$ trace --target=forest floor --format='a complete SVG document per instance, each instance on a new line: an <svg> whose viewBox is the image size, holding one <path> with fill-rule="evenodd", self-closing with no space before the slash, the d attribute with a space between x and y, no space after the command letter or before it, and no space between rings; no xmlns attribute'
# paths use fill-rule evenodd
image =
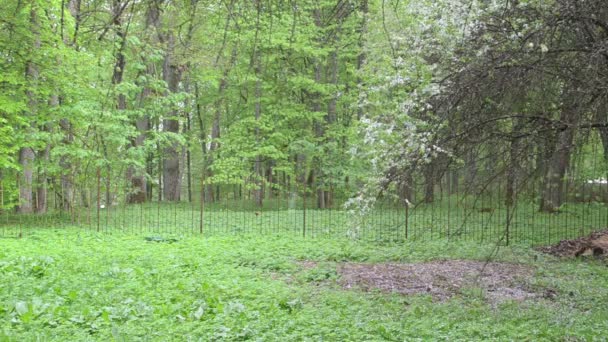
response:
<svg viewBox="0 0 608 342"><path fill-rule="evenodd" d="M462 340L589 340L606 338L608 327L608 282L608 261L591 257L577 258L560 258L523 246L499 247L495 245L443 240L413 243L377 243L338 239L306 239L281 236L219 236L204 238L193 236L144 236L135 234L78 232L67 228L32 232L21 238L0 238L0 341L126 340L175 341L196 340L325 341Z"/></svg>

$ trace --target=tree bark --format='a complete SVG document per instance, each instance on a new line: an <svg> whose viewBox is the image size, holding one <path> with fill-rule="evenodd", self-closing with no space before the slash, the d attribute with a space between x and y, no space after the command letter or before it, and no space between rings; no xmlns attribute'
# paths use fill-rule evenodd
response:
<svg viewBox="0 0 608 342"><path fill-rule="evenodd" d="M63 210L70 210L74 199L73 181L72 166L69 160L66 156L61 156L60 159L59 164L62 170L61 179L61 187L62 197L60 205ZM68 146L72 144L74 139L69 119L65 118L60 120L59 124L64 136L63 140L63 144Z"/></svg>
<svg viewBox="0 0 608 342"><path fill-rule="evenodd" d="M465 171L466 171L464 189L466 193L471 194L476 194L478 168L477 157L475 150L472 147L467 154L466 157Z"/></svg>
<svg viewBox="0 0 608 342"><path fill-rule="evenodd" d="M150 162L150 158L146 158L146 168L138 169L132 165L128 167L126 176L130 187L127 197L127 203L133 204L136 203L144 203L149 196L148 193L148 184L146 178L146 173ZM131 148L139 149L143 148L148 132L151 128L150 116L144 114L135 120L135 126L138 134L131 142ZM151 90L146 84L139 96L139 106L143 108L146 100L151 94ZM151 64L146 67L146 74L151 77L154 73L154 68Z"/></svg>
<svg viewBox="0 0 608 342"><path fill-rule="evenodd" d="M185 125L186 136L188 137L188 141L186 153L187 180L187 186L188 202L193 202L192 175L191 151L190 137L189 137L192 127L191 128L192 112L191 114L192 106L186 106L187 110L185 114L186 116L186 127Z"/></svg>
<svg viewBox="0 0 608 342"><path fill-rule="evenodd" d="M119 40L119 47L116 51L115 60L112 78L112 84L115 91L122 82L126 65L126 57L125 52L127 41L127 32L123 22L123 13L129 1L117 0L113 0L112 12L113 20L112 24ZM110 207L112 203L111 186L111 175L112 169L109 163L106 168L106 202L106 206ZM125 95L121 93L116 93L116 111L123 111L127 109L127 100ZM129 166L127 170L127 178L132 184L135 171L133 167ZM132 202L132 191L130 191L127 197L128 202ZM104 145L104 153L107 153L105 143ZM139 189L142 188L140 184Z"/></svg>
<svg viewBox="0 0 608 342"><path fill-rule="evenodd" d="M36 205L35 207L36 213L43 214L41 213L46 213L47 209L48 196L47 179L47 164L49 160L51 147L48 142L43 150L38 151L37 158L39 162L37 166L36 199ZM50 105L54 107L59 106L59 97L56 95L52 95L50 101ZM43 130L51 130L47 127L44 127Z"/></svg>
<svg viewBox="0 0 608 342"><path fill-rule="evenodd" d="M559 120L569 126L558 133L555 148L547 164L544 176L544 183L541 195L540 207L540 211L545 212L556 212L563 203L563 195L564 179L566 171L569 165L573 142L574 132L573 124L576 114L571 109L564 109Z"/></svg>
<svg viewBox="0 0 608 342"><path fill-rule="evenodd" d="M75 200L73 168L69 158L63 154L59 160L59 165L62 171L60 178L61 193L61 197L59 205L62 210L71 210ZM69 0L67 6L70 13L74 20L74 32L71 43L77 51L77 42L80 23L81 19L80 16L81 0ZM62 118L59 122L59 126L63 134L62 144L69 147L74 141L74 136L69 118ZM62 24L62 31L63 41L65 45L69 45L70 43L67 36L63 36L63 21ZM61 98L57 97L57 105L61 105Z"/></svg>
<svg viewBox="0 0 608 342"><path fill-rule="evenodd" d="M81 0L69 0L68 4L68 8L75 21L74 29L74 33L72 39L72 45L78 50L77 44L79 31L81 22Z"/></svg>
<svg viewBox="0 0 608 342"><path fill-rule="evenodd" d="M35 165L35 152L33 148L28 146L22 146L19 152L19 161L22 171L19 183L19 204L17 208L19 213L30 213L34 210L33 199L33 176ZM37 100L33 89L38 79L39 75L38 69L34 62L30 60L26 65L26 78L29 84L29 89L25 92L28 99L29 115L33 121L36 115ZM37 13L35 7L30 10L30 20L31 30L33 37L33 51L40 49L41 44L39 26ZM33 127L34 123L29 124Z"/></svg>
<svg viewBox="0 0 608 342"><path fill-rule="evenodd" d="M323 188L324 177L323 174L321 158L318 156L314 156L313 161L314 167L311 174L313 179L312 184L316 185L317 208L324 209L326 205L325 202L325 196ZM325 135L325 131L324 122L315 121L314 126L316 136L320 141ZM321 112L320 95L321 94L315 93L311 96L313 101L312 108L314 112ZM322 82L321 75L321 67L318 61L315 61L314 65L315 81L318 85Z"/></svg>
<svg viewBox="0 0 608 342"><path fill-rule="evenodd" d="M35 160L35 154L31 147L22 147L19 152L19 162L22 169L19 181L19 195L20 201L17 209L19 213L31 213L33 210L33 185L32 187L33 179L33 172Z"/></svg>
<svg viewBox="0 0 608 342"><path fill-rule="evenodd" d="M262 111L261 105L262 89L262 62L259 43L260 20L261 12L261 0L255 0L255 3L257 11L256 28L254 46L254 51L252 57L252 61L254 72L256 78L255 85L255 107L254 112L256 124L255 131L256 148L259 148L260 134L259 127L259 123L261 119ZM263 192L263 179L264 177L261 156L256 153L254 164L254 176L255 189L253 190L255 205L262 208L264 195Z"/></svg>
<svg viewBox="0 0 608 342"><path fill-rule="evenodd" d="M163 149L163 195L165 201L180 201L181 185L182 168L180 164L180 153L181 149L178 143L174 141ZM174 94L178 92L178 88L181 78L181 68L174 59L175 39L174 33L170 32L167 36L167 49L164 60L163 67L163 77L168 86L169 93ZM163 132L168 133L179 134L179 118L177 110L171 110L167 115L163 121Z"/></svg>
<svg viewBox="0 0 608 342"><path fill-rule="evenodd" d="M145 170L138 170L133 166L129 166L127 170L127 178L131 186L131 188L127 197L127 203L142 203L146 202L147 194L147 185L145 173ZM132 142L132 148L142 148L145 141L147 132L150 130L150 126L149 117L145 116L144 117L137 119L135 124L139 134Z"/></svg>
<svg viewBox="0 0 608 342"><path fill-rule="evenodd" d="M457 169L453 169L455 170L451 170L448 174L449 180L449 193L450 195L457 194L459 189L459 172Z"/></svg>
<svg viewBox="0 0 608 342"><path fill-rule="evenodd" d="M261 76L261 59L256 49L254 58L256 79L255 86L255 96L256 100L255 105L255 116L256 126L255 131L256 145L259 144L259 122L261 119L261 99L262 93ZM257 207L262 207L264 195L263 192L263 170L261 157L258 153L255 158L254 167L254 174L256 187L254 190L254 200Z"/></svg>
<svg viewBox="0 0 608 342"><path fill-rule="evenodd" d="M595 118L598 123L604 124L604 126L600 126L597 128L601 141L602 141L604 161L608 163L608 103L604 103L596 113Z"/></svg>
<svg viewBox="0 0 608 342"><path fill-rule="evenodd" d="M38 158L41 163L38 168L37 180L36 199L36 213L43 214L41 213L46 213L47 209L48 201L47 174L46 165L44 165L48 162L50 151L50 145L48 145L44 150L40 151L39 158Z"/></svg>
<svg viewBox="0 0 608 342"><path fill-rule="evenodd" d="M365 52L365 42L364 38L366 34L367 28L367 17L369 9L368 0L361 0L360 5L360 9L362 17L359 29L359 34L360 36L358 44L359 46L359 53L357 57L357 69L358 73L357 80L357 85L359 89L359 94L357 110L357 120L361 120L363 116L363 97L365 93L363 90L364 84L362 77L360 76L364 66L367 56Z"/></svg>
<svg viewBox="0 0 608 342"><path fill-rule="evenodd" d="M511 133L512 137L510 141L509 156L509 160L507 172L507 178L505 196L505 203L507 207L511 207L515 204L516 200L517 184L517 176L520 165L519 160L520 148L520 139L516 135L521 131L522 127L522 121L517 118Z"/></svg>
<svg viewBox="0 0 608 342"><path fill-rule="evenodd" d="M437 162L433 161L426 166L424 170L425 185L425 189L424 202L427 203L432 203L434 200L435 191L436 177L435 167Z"/></svg>

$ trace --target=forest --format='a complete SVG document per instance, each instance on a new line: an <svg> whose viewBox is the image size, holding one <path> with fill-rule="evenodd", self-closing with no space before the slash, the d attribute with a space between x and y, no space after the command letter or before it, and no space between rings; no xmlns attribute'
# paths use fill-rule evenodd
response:
<svg viewBox="0 0 608 342"><path fill-rule="evenodd" d="M578 194L586 182L597 181L589 196L605 201L606 160L608 156L607 75L607 10L602 1L403 1L239 1L87 0L27 1L12 0L1 3L0 39L2 72L0 106L0 177L3 195L3 209L29 213L89 204L100 172L104 202L193 201L203 192L206 202L218 201L223 195L253 200L258 206L278 192L306 187L317 208L331 207L338 199L398 196L400 201L433 203L440 183L445 191L475 195L488 191L500 192L506 204L529 198L541 212L554 212Z"/></svg>
<svg viewBox="0 0 608 342"><path fill-rule="evenodd" d="M608 4L600 0L0 0L0 341L135 340L403 341L412 340L601 340L607 335L608 310L597 303L607 302L608 208Z"/></svg>

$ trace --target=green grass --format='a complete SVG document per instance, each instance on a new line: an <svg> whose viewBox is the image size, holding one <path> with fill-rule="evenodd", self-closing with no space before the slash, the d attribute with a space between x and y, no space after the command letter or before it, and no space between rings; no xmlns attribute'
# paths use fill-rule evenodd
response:
<svg viewBox="0 0 608 342"><path fill-rule="evenodd" d="M534 299L522 303L507 302L494 307L486 303L476 290L466 291L445 303L434 302L429 296L409 296L341 289L337 284L336 265L344 261L371 262L413 262L440 259L484 259L494 251L494 245L440 239L426 242L376 243L343 239L306 239L280 234L199 237L190 235L163 234L166 242L147 241L141 234L120 233L100 234L67 227L63 229L34 230L20 239L0 238L0 341L80 341L95 340L128 341L194 341L225 340L296 341L507 340L602 340L608 331L608 268L604 262L590 260L560 260L537 253L525 247L500 247L496 259L529 264L536 269L532 284L535 288L556 290L557 299ZM319 261L317 268L303 269L299 260Z"/></svg>

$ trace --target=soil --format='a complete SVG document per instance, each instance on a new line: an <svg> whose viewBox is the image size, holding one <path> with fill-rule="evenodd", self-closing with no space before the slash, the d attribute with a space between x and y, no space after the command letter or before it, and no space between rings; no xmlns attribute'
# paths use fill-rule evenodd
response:
<svg viewBox="0 0 608 342"><path fill-rule="evenodd" d="M567 240L563 240L554 245L540 247L536 249L539 251L559 257L575 257L591 255L592 256L606 258L608 255L608 230L595 232L587 236L576 239Z"/></svg>
<svg viewBox="0 0 608 342"><path fill-rule="evenodd" d="M421 294L429 294L436 300L446 300L457 294L468 290L473 291L478 290L489 303L495 304L508 300L521 301L539 296L539 294L531 291L526 288L525 280L533 275L533 269L526 266L506 263L457 260L449 260L420 263L403 264L385 263L377 264L343 263L338 268L339 282L342 287L347 289L356 288L367 291L374 290L408 295Z"/></svg>

